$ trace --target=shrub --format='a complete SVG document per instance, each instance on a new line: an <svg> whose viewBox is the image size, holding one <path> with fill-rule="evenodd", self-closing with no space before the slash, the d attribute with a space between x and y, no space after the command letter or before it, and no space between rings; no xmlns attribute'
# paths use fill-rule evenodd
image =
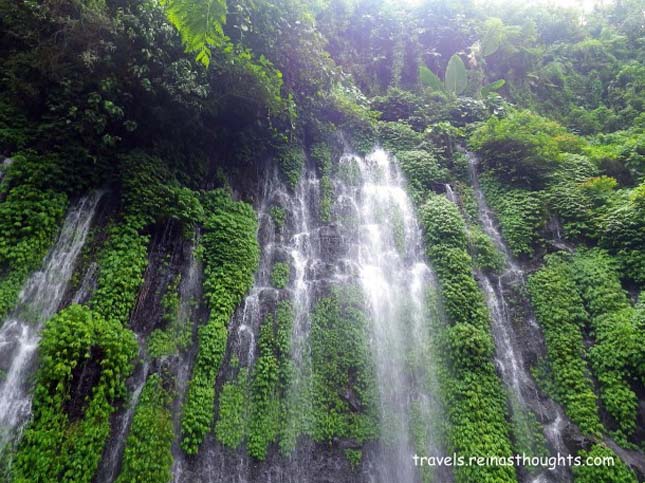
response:
<svg viewBox="0 0 645 483"><path fill-rule="evenodd" d="M560 125L528 111L514 111L504 118L491 117L473 133L469 141L472 148L480 154L486 167L493 170L497 176L520 186L540 188L546 182L548 174L559 165L561 152L579 152L583 145L582 141L569 133Z"/></svg>

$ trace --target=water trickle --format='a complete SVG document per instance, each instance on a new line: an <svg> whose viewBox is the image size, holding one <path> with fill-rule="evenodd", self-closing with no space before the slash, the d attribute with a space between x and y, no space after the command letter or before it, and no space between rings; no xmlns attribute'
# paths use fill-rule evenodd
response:
<svg viewBox="0 0 645 483"><path fill-rule="evenodd" d="M519 337L509 307L505 287L520 291L524 287L526 277L523 269L512 256L495 223L493 215L487 204L479 183L476 155L468 153L471 180L477 201L479 220L485 233L490 237L498 250L503 255L504 263L503 272L497 276L479 271L477 277L483 289L488 307L491 314L491 325L496 348L496 362L503 381L508 390L515 436L530 441L535 439L531 437L532 427L531 420L536 418L542 422L544 435L553 452L567 455L568 451L563 441L564 419L562 410L552 401L542 398L526 366L523 353L519 346ZM528 482L551 481L563 482L570 481L570 475L564 467L560 467L555 470L545 470L534 476L526 476ZM533 316L529 313L524 320L522 339L539 340L543 339L540 329ZM535 442L522 450L539 454L540 449Z"/></svg>
<svg viewBox="0 0 645 483"><path fill-rule="evenodd" d="M0 182L3 179L6 171L13 161L11 158L4 158L2 162L1 164L0 162Z"/></svg>
<svg viewBox="0 0 645 483"><path fill-rule="evenodd" d="M98 470L94 481L100 483L109 483L115 481L125 446L134 413L150 370L150 366L143 349L145 343L137 335L137 341L139 345L139 356L142 362L135 370L128 383L133 387L127 406L127 409L122 413L116 416L111 424L117 428L112 443L106 447Z"/></svg>
<svg viewBox="0 0 645 483"><path fill-rule="evenodd" d="M29 416L31 407L30 383L41 331L44 324L58 309L74 270L79 255L83 246L97 205L104 192L96 192L91 195L79 199L68 211L56 243L46 258L42 269L33 273L27 281L19 295L17 306L6 319L0 330L0 346L1 360L6 376L0 384L0 449L14 437Z"/></svg>
<svg viewBox="0 0 645 483"><path fill-rule="evenodd" d="M202 298L203 268L201 259L194 249L199 246L201 236L200 232L196 231L194 239L190 247L190 253L187 259L187 265L182 271L182 276L179 291L180 297L178 315L178 321L183 326L191 326L195 332L197 324L202 319L200 302ZM173 427L176 435L181 435L181 410L190 377L191 363L195 356L195 343L193 349L181 351L177 357L175 375L175 387L177 396L173 405ZM174 483L184 482L185 455L181 449L179 438L176 438L172 446L173 460L172 474Z"/></svg>

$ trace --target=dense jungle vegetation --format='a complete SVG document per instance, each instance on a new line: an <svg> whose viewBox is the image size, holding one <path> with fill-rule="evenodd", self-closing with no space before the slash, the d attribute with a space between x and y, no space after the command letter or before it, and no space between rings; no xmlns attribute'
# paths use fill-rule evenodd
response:
<svg viewBox="0 0 645 483"><path fill-rule="evenodd" d="M477 154L481 188L513 258L530 273L518 304L533 312L544 338L544 358L531 362L531 372L541 391L561 406L577 437L572 446L576 455L615 456L617 465L573 467L573 482L633 483L644 480L645 422L645 220L645 5L642 0L614 0L587 10L511 1L423 0L413 4L389 0L0 0L0 162L0 267L0 321L10 314L29 275L42 266L73 200L100 188L110 193L71 282L77 289L90 262L96 264L95 288L86 302L63 305L42 331L29 421L17 441L0 449L0 482L89 482L95 479L118 414L128 405L128 380L144 358L151 369L132 415L116 482L171 482L174 454L197 458L209 437L227 450L243 449L256 461L292 455L303 443L340 448L351 470L359 473L364 453L381 434L363 301L355 289L330 290L316 301L311 320L311 364L299 372L291 357L295 302L285 295L295 275L288 259L279 259L270 268L270 284L282 295L256 335L257 351L252 365L241 364L231 348L230 322L260 270L259 217L262 182L275 168L292 195L310 168L320 177L319 223L333 223L334 175L351 183L353 171L341 172L335 161L347 148L364 155L378 145L392 153L405 176L423 234L425 255L436 274L443 322L432 327L441 400L446 409L441 431L445 454L510 455L544 443L541 432L521 441L509 416L509 403L497 370L489 314L478 282L480 273L501 274L505 260L480 225L466 150ZM146 285L154 241L168 225L192 245L203 266L203 321L192 331L178 324L180 275L163 279L155 324L138 326L130 322ZM454 482L477 483L529 481L513 467L455 467ZM187 388L181 398L170 361L190 360ZM269 212L278 234L289 222L289 214L276 204ZM96 368L88 388L79 383L79 368ZM457 192L458 204L445 197L447 183ZM302 372L313 382L302 387Z"/></svg>

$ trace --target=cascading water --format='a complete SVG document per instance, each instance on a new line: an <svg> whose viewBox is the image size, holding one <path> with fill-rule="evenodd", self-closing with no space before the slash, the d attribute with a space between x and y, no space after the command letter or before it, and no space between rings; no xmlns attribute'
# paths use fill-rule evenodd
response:
<svg viewBox="0 0 645 483"><path fill-rule="evenodd" d="M476 155L468 153L471 180L477 203L479 220L484 231L491 239L503 257L504 263L503 272L497 276L479 271L477 275L484 292L487 304L491 314L492 330L495 341L497 365L508 391L516 440L520 437L531 442L532 419L536 417L543 423L544 434L553 451L567 456L568 452L563 440L563 432L565 420L562 410L552 401L541 398L536 386L527 369L523 354L518 345L519 338L516 332L506 295L505 286L520 290L525 286L525 272L513 258L496 225L479 184ZM570 476L564 467L559 467L554 470L544 470L536 476L527 476L528 481L552 481L563 482L570 481ZM528 337L532 340L542 340L543 336L534 318L529 314L525 319L525 323L523 338ZM541 449L530 443L525 450L539 455Z"/></svg>
<svg viewBox="0 0 645 483"><path fill-rule="evenodd" d="M21 291L17 305L0 329L0 351L3 355L2 361L6 376L0 384L0 450L10 441L29 416L31 404L30 383L41 330L44 324L58 309L74 270L79 255L86 239L98 203L104 192L96 192L77 201L69 210L56 243L45 260L43 269L32 274Z"/></svg>
<svg viewBox="0 0 645 483"><path fill-rule="evenodd" d="M387 482L412 482L420 479L411 457L417 452L426 455L439 456L431 425L437 420L437 406L433 400L432 360L428 350L430 337L425 297L433 279L430 269L424 262L420 231L411 202L404 189L404 180L392 159L380 148L364 158L351 155L344 155L339 163L358 167L358 180L350 184L337 180L336 188L340 200L355 208L356 227L349 263L355 267L369 308L372 350L376 366L380 404L381 422L384 432L372 481ZM415 437L420 429L424 433L421 439Z"/></svg>
<svg viewBox="0 0 645 483"><path fill-rule="evenodd" d="M404 181L393 160L381 149L364 158L351 155L342 156L331 179L333 196L331 222L321 222L319 214L321 182L313 166L307 166L296 189L288 190L277 171L266 177L258 210L260 224L258 236L261 248L261 260L255 283L229 327L230 350L237 362L224 369L225 380L232 381L240 368L254 369L260 326L281 300L292 301L294 316L291 344L294 373L286 395L287 413L291 404L310 414L309 401L301 396L309 392L312 369L310 340L311 314L319 299L329 293L330 287L358 286L363 291L370 322L371 348L377 375L384 438L365 452L366 463L360 472L349 470L342 452L317 447L308 438L300 439L293 454L284 457L271 452L265 462L255 462L242 450L226 450L210 436L195 459L185 463L183 455L176 454L173 481L229 482L272 481L290 483L318 481L323 474L332 481L415 482L421 479L412 458L416 451L426 456L439 454L440 450L433 438L438 408L434 395L433 362L428 351L430 334L425 296L433 284L433 275L423 260L420 229L416 222L412 205L404 190ZM271 271L275 262L287 262L291 267L290 282L283 291L272 286ZM297 414L285 423L303 431ZM282 220L278 222L271 211L277 207L283 212ZM450 475L442 475L442 481L450 481Z"/></svg>

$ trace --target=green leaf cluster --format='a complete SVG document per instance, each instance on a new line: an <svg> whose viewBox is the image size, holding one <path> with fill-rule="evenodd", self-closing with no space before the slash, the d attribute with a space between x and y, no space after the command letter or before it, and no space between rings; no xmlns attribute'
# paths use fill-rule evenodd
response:
<svg viewBox="0 0 645 483"><path fill-rule="evenodd" d="M285 262L276 262L273 266L271 274L271 283L275 288L280 289L284 289L288 284L290 279L291 269L289 263Z"/></svg>
<svg viewBox="0 0 645 483"><path fill-rule="evenodd" d="M119 483L140 482L159 483L166 483L170 481L172 476L171 471L173 459L171 449L174 436L170 407L173 398L170 390L165 387L161 374L153 374L147 378L134 414L125 446L121 471L115 482Z"/></svg>
<svg viewBox="0 0 645 483"><path fill-rule="evenodd" d="M48 250L54 241L68 203L66 194L54 190L52 185L48 184L49 177L48 170L57 171L55 161L50 158L40 157L30 152L15 157L3 180L4 198L0 204L0 319L9 311L16 301L21 287L31 271L39 268Z"/></svg>
<svg viewBox="0 0 645 483"><path fill-rule="evenodd" d="M126 395L125 381L132 369L132 362L137 352L137 344L133 333L122 326L118 320L104 318L98 313L84 306L73 305L60 312L48 322L43 331L40 347L41 363L37 371L33 405L33 416L22 437L12 467L12 481L19 482L41 481L90 482L103 454L103 448L110 431L110 418L114 404ZM82 406L71 408L74 387L72 382L83 370L86 365L93 362L98 364L97 382L83 400L75 401ZM72 416L80 410L81 416Z"/></svg>
<svg viewBox="0 0 645 483"><path fill-rule="evenodd" d="M359 289L355 287L337 287L330 295L319 300L313 310L310 338L312 365L312 420L311 435L316 442L330 443L336 439L349 440L360 443L376 439L379 434L377 404L378 400L375 369L369 351L367 320L364 303Z"/></svg>
<svg viewBox="0 0 645 483"><path fill-rule="evenodd" d="M584 433L600 436L602 429L596 404L596 399L585 361L585 349L583 339L583 329L587 316L583 302L579 295L569 267L560 257L552 256L547 258L547 264L529 278L528 288L536 315L544 331L548 359L553 381L554 396L563 405L568 416Z"/></svg>
<svg viewBox="0 0 645 483"><path fill-rule="evenodd" d="M490 332L489 315L482 295L472 275L473 261L467 250L468 242L465 223L456 205L440 195L431 195L420 209L421 220L426 240L426 252L437 274L446 313L450 321L450 326L440 328L437 334L441 360L440 377L449 423L448 436L449 450L465 456L484 455L508 456L512 453L509 424L506 420L507 410L505 393L493 363L494 345ZM502 481L510 482L516 481L513 469L506 467L458 467L456 471L456 480L461 482Z"/></svg>
<svg viewBox="0 0 645 483"><path fill-rule="evenodd" d="M199 349L192 374L182 416L182 447L187 454L195 454L210 428L213 417L215 401L215 380L225 353L228 333L227 326L236 308L252 285L255 271L259 261L259 250L256 238L257 220L252 207L245 203L233 201L227 191L219 189L206 193L202 203L206 213L202 242L205 267L204 293L210 310L209 320L198 332Z"/></svg>

